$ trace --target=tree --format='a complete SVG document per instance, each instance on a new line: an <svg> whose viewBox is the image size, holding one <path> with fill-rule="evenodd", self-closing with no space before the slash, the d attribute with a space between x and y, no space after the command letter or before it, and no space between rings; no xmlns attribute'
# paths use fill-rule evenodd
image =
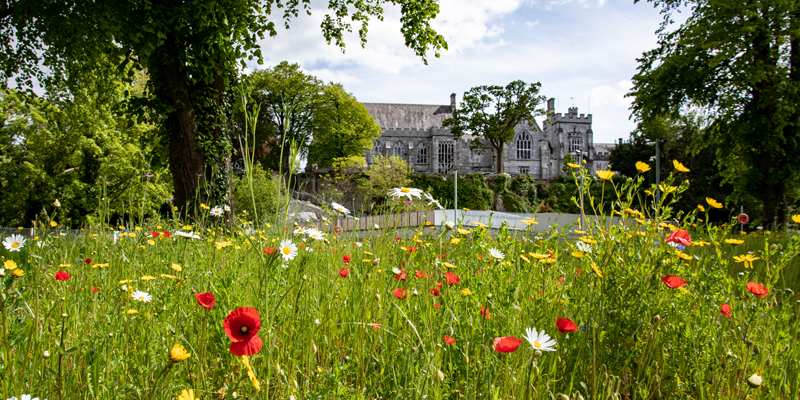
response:
<svg viewBox="0 0 800 400"><path fill-rule="evenodd" d="M453 117L445 120L442 125L451 129L454 137L459 138L466 134L474 136L471 147L476 150L480 150L484 148L483 140L488 141L497 156L497 172L504 172L502 152L506 143L513 141L515 134L515 127L519 124L524 123L533 124L535 116L545 115L545 110L537 107L546 100L545 96L539 95L540 83L527 84L520 80L509 83L506 87L496 86L484 86L474 87L464 94L463 100L453 113Z"/></svg>
<svg viewBox="0 0 800 400"><path fill-rule="evenodd" d="M169 139L169 163L175 191L175 203L185 215L189 201L195 200L216 204L230 201L231 114L237 98L230 89L238 80L237 68L246 59L263 60L257 42L267 34L276 36L275 22L268 19L275 12L287 28L300 11L311 13L310 0L277 1L273 0L192 0L180 1L112 0L100 2L83 0L44 2L33 0L8 0L0 4L0 79L4 82L14 75L21 84L32 86L32 77L44 78L45 72L38 63L48 65L47 73L60 74L72 67L103 70L116 66L121 72L147 69L149 76L147 105L163 116L161 130ZM391 0L389 4L400 5L402 29L406 45L425 61L428 50L447 49L446 41L429 24L439 11L436 0ZM327 4L332 13L326 14L321 27L326 40L344 49L343 34L352 31L351 21L361 24L358 31L362 47L365 43L369 17L383 18L383 1L332 0Z"/></svg>
<svg viewBox="0 0 800 400"><path fill-rule="evenodd" d="M762 203L762 214L767 224L786 222L787 195L800 181L800 46L800 3L792 0L768 0L756 2L653 0L654 4L663 8L665 19L659 31L659 47L645 53L639 60L639 72L633 77L634 87L628 95L634 97L633 111L638 123L645 124L664 115L677 116L687 107L694 108L714 117L705 133L703 143L716 150L715 159L726 181L733 184L734 192L733 199L741 199L751 195ZM690 5L692 16L673 32L666 31L671 23L671 13L685 5Z"/></svg>
<svg viewBox="0 0 800 400"><path fill-rule="evenodd" d="M362 103L358 102L352 94L347 93L340 84L331 84L325 87L319 107L314 113L314 129L313 136L308 153L308 164L315 164L321 168L333 167L334 160L355 156L362 156L365 150L369 150L372 146L373 141L379 137L381 130L380 126L376 123Z"/></svg>

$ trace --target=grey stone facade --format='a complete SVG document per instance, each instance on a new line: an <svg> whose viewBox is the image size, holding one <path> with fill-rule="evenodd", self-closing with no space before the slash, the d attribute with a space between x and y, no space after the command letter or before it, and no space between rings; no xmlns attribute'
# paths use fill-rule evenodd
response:
<svg viewBox="0 0 800 400"><path fill-rule="evenodd" d="M416 173L451 173L457 170L461 175L474 172L487 173L496 173L496 156L488 143L483 154L473 153L470 149L471 135L455 139L448 128L442 128L442 121L451 117L456 105L456 95L452 93L449 105L431 105L368 103L364 104L370 114L383 129L380 138L375 141L373 149L366 154L368 163L372 163L376 155L397 155L406 160ZM603 162L608 151L606 144L600 154L596 153L591 127L592 115L578 114L578 107L570 107L567 114L555 113L554 98L547 101L548 115L540 127L536 121L532 125L522 124L515 126L516 136L513 142L507 143L503 152L505 172L512 175L527 174L536 179L554 179L561 171L564 157L569 153L575 158L585 158L590 172L607 167L607 162Z"/></svg>

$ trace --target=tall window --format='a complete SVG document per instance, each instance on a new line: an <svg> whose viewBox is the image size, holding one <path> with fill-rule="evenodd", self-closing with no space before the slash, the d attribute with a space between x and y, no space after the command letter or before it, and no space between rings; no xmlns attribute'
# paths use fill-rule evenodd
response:
<svg viewBox="0 0 800 400"><path fill-rule="evenodd" d="M454 141L444 141L438 143L438 173L448 173L452 170L453 166L454 154Z"/></svg>
<svg viewBox="0 0 800 400"><path fill-rule="evenodd" d="M399 141L397 141L393 149L393 153L394 155L405 159L406 155L406 149L403 143Z"/></svg>
<svg viewBox="0 0 800 400"><path fill-rule="evenodd" d="M379 141L375 141L373 145L373 146L371 154L373 160L377 158L380 154L381 156L381 145Z"/></svg>
<svg viewBox="0 0 800 400"><path fill-rule="evenodd" d="M580 136L571 135L569 139L569 151L570 153L575 152L579 150L582 150L582 137Z"/></svg>
<svg viewBox="0 0 800 400"><path fill-rule="evenodd" d="M519 166L519 174L530 174L530 170L529 167L525 166L521 166L520 168Z"/></svg>
<svg viewBox="0 0 800 400"><path fill-rule="evenodd" d="M531 159L531 138L529 134L525 131L524 131L517 135L516 141L517 155L517 159L522 159L527 160Z"/></svg>
<svg viewBox="0 0 800 400"><path fill-rule="evenodd" d="M423 143L420 143L417 149L417 153L416 162L418 164L427 164L428 162L428 149L427 144Z"/></svg>

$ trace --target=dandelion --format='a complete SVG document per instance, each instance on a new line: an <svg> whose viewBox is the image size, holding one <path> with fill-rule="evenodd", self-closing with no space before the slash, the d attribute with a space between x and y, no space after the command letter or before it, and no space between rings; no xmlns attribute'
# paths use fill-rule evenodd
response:
<svg viewBox="0 0 800 400"><path fill-rule="evenodd" d="M215 296L211 293L197 293L195 295L197 303L206 310L212 310L215 304Z"/></svg>
<svg viewBox="0 0 800 400"><path fill-rule="evenodd" d="M675 159L673 159L673 165L676 170L680 172L689 172L691 171L687 168L681 163Z"/></svg>
<svg viewBox="0 0 800 400"><path fill-rule="evenodd" d="M650 170L651 168L648 164L641 161L637 161L635 165L637 170L641 173L644 173Z"/></svg>
<svg viewBox="0 0 800 400"><path fill-rule="evenodd" d="M464 289L460 291L460 293L463 296L468 296L472 295L472 292L467 288Z"/></svg>
<svg viewBox="0 0 800 400"><path fill-rule="evenodd" d="M505 255L501 252L498 250L494 248L490 248L489 250L490 256L494 257L493 258L501 260L505 258Z"/></svg>
<svg viewBox="0 0 800 400"><path fill-rule="evenodd" d="M539 332L534 328L526 328L526 335L522 336L530 343L534 350L543 351L555 351L555 345L558 343L543 331Z"/></svg>
<svg viewBox="0 0 800 400"><path fill-rule="evenodd" d="M134 300L147 303L152 301L152 296L146 292L137 290L132 293L131 296Z"/></svg>
<svg viewBox="0 0 800 400"><path fill-rule="evenodd" d="M183 346L179 344L175 344L172 348L169 353L169 358L174 364L187 359L192 355L186 351Z"/></svg>
<svg viewBox="0 0 800 400"><path fill-rule="evenodd" d="M22 235L13 234L5 238L3 242L4 247L9 251L14 252L20 251L22 247L24 247L26 241Z"/></svg>
<svg viewBox="0 0 800 400"><path fill-rule="evenodd" d="M615 173L613 171L605 170L599 170L595 172L601 180L609 180L613 177Z"/></svg>
<svg viewBox="0 0 800 400"><path fill-rule="evenodd" d="M410 201L414 199L411 197L421 198L423 191L419 189L413 188L402 187L400 188L394 188L389 191L388 195L396 199L402 197L406 197Z"/></svg>
<svg viewBox="0 0 800 400"><path fill-rule="evenodd" d="M494 339L494 347L496 352L503 353L508 353L516 351L519 346L523 341L517 338L513 337L498 337Z"/></svg>
<svg viewBox="0 0 800 400"><path fill-rule="evenodd" d="M231 312L225 319L223 323L223 328L226 334L232 341L229 350L234 356L250 356L258 353L261 349L263 344L260 338L257 334L261 327L260 315L257 310L249 307L239 307Z"/></svg>
<svg viewBox="0 0 800 400"><path fill-rule="evenodd" d="M744 254L746 255L737 256L733 256L735 262L744 264L744 268L753 268L753 262L760 259L760 257L757 257L751 254Z"/></svg>
<svg viewBox="0 0 800 400"><path fill-rule="evenodd" d="M298 248L290 239L286 239L280 242L279 249L280 253L284 260L292 260L296 257L298 253Z"/></svg>

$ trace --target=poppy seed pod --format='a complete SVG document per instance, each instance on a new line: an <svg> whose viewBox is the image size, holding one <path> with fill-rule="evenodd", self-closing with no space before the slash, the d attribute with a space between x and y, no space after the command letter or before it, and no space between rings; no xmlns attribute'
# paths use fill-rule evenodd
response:
<svg viewBox="0 0 800 400"><path fill-rule="evenodd" d="M380 295L379 293L375 293L375 297L376 301L380 301L381 299Z"/></svg>
<svg viewBox="0 0 800 400"><path fill-rule="evenodd" d="M273 371L276 375L280 373L281 372L281 368L278 362L273 365Z"/></svg>
<svg viewBox="0 0 800 400"><path fill-rule="evenodd" d="M313 343L312 344L312 350L314 354L317 354L318 350L317 346Z"/></svg>
<svg viewBox="0 0 800 400"><path fill-rule="evenodd" d="M656 323L660 322L661 320L661 319L660 315L657 315L653 317L653 322Z"/></svg>
<svg viewBox="0 0 800 400"><path fill-rule="evenodd" d="M454 329L452 327L448 327L447 330L447 336L453 336L454 334Z"/></svg>

